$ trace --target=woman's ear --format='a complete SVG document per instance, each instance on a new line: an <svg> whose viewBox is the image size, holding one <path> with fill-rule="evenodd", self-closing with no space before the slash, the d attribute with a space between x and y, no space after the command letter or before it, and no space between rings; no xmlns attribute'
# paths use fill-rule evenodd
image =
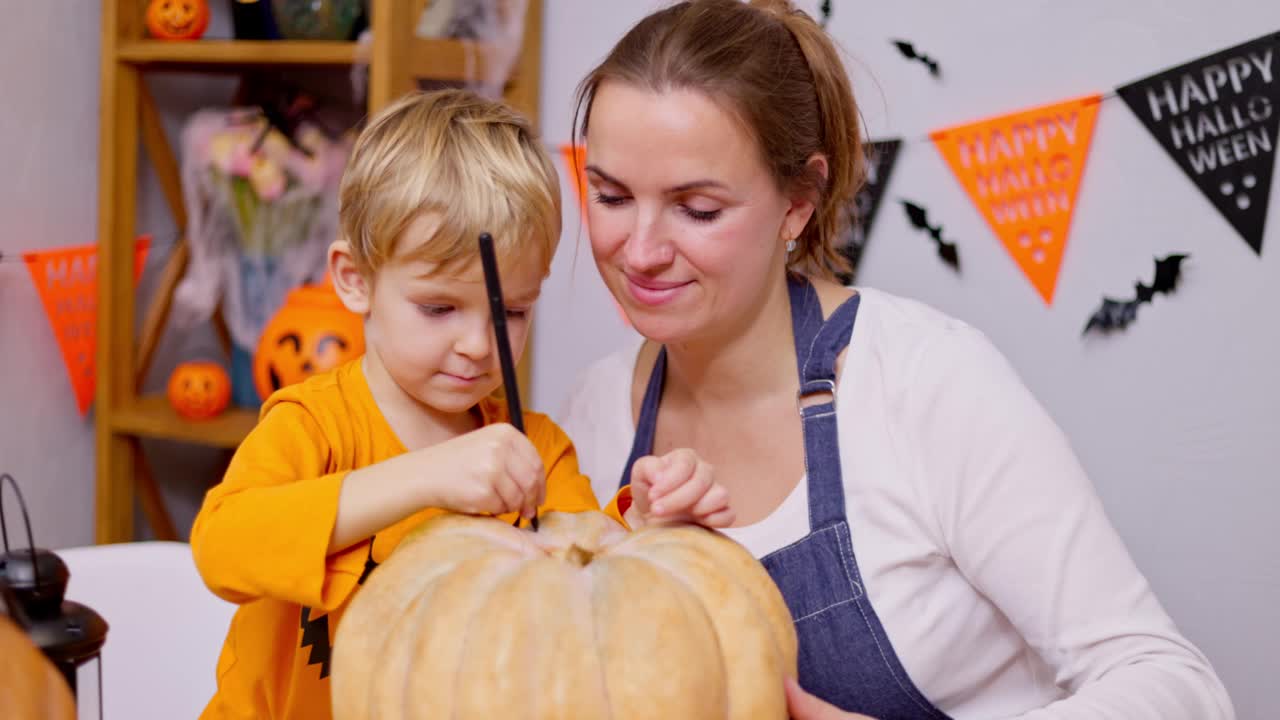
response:
<svg viewBox="0 0 1280 720"><path fill-rule="evenodd" d="M792 194L789 207L783 223L783 236L787 238L798 238L812 217L818 200L818 189L801 189ZM820 153L814 153L806 163L806 176L814 180L814 185L823 185L829 177L829 167L827 157Z"/></svg>
<svg viewBox="0 0 1280 720"><path fill-rule="evenodd" d="M335 292L346 308L352 312L364 316L368 315L371 303L371 283L359 270L354 260L349 243L345 240L337 240L329 246L327 260L328 270Z"/></svg>

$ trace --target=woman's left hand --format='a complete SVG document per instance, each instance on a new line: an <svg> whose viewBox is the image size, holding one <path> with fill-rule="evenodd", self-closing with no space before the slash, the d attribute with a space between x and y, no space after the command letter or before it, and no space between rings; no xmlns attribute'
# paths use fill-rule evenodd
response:
<svg viewBox="0 0 1280 720"><path fill-rule="evenodd" d="M671 522L691 522L714 528L730 526L735 518L726 488L715 481L713 468L691 449L680 448L661 456L648 456L638 459L633 466L631 476L633 511L628 513L628 522L634 528Z"/></svg>
<svg viewBox="0 0 1280 720"><path fill-rule="evenodd" d="M793 678L786 678L785 683L789 715L792 720L875 720L869 716L844 711L830 704L803 690Z"/></svg>

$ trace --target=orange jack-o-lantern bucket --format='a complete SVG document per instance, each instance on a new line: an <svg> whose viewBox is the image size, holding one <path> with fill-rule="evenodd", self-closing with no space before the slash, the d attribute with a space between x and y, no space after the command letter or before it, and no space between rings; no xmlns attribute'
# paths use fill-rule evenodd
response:
<svg viewBox="0 0 1280 720"><path fill-rule="evenodd" d="M301 381L314 374L332 369L364 353L363 321L360 316L345 308L330 285L305 285L290 292L281 308L265 326L253 359L254 386L263 400L282 387Z"/></svg>

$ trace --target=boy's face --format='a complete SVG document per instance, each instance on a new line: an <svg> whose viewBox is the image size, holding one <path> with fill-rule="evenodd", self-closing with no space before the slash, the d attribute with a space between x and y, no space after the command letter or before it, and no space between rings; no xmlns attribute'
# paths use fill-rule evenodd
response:
<svg viewBox="0 0 1280 720"><path fill-rule="evenodd" d="M443 270L434 263L417 260L394 259L382 267L373 280L365 342L400 389L420 403L441 412L465 412L503 383L478 248L476 258L468 264ZM538 296L543 278L542 262L500 262L501 283L507 312L506 326L514 360L520 361L530 326L533 305ZM435 230L432 218L424 217L411 224L397 245L397 259L406 257Z"/></svg>

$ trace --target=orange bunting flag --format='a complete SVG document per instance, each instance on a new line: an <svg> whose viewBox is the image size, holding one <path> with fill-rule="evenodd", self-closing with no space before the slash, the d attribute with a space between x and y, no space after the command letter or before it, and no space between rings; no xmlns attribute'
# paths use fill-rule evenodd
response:
<svg viewBox="0 0 1280 720"><path fill-rule="evenodd" d="M96 313L98 287L97 276L97 244L22 253L23 258L35 285L58 342L81 415L86 415L95 393ZM135 243L134 282L140 277L149 247L150 236L142 236Z"/></svg>
<svg viewBox="0 0 1280 720"><path fill-rule="evenodd" d="M1093 95L933 132L931 138L968 194L1047 305L1051 305L1078 192L1102 96Z"/></svg>
<svg viewBox="0 0 1280 720"><path fill-rule="evenodd" d="M588 183L585 168L585 147L580 145L572 144L561 145L561 153L566 166L567 172L573 183L584 223L587 216L587 203Z"/></svg>

